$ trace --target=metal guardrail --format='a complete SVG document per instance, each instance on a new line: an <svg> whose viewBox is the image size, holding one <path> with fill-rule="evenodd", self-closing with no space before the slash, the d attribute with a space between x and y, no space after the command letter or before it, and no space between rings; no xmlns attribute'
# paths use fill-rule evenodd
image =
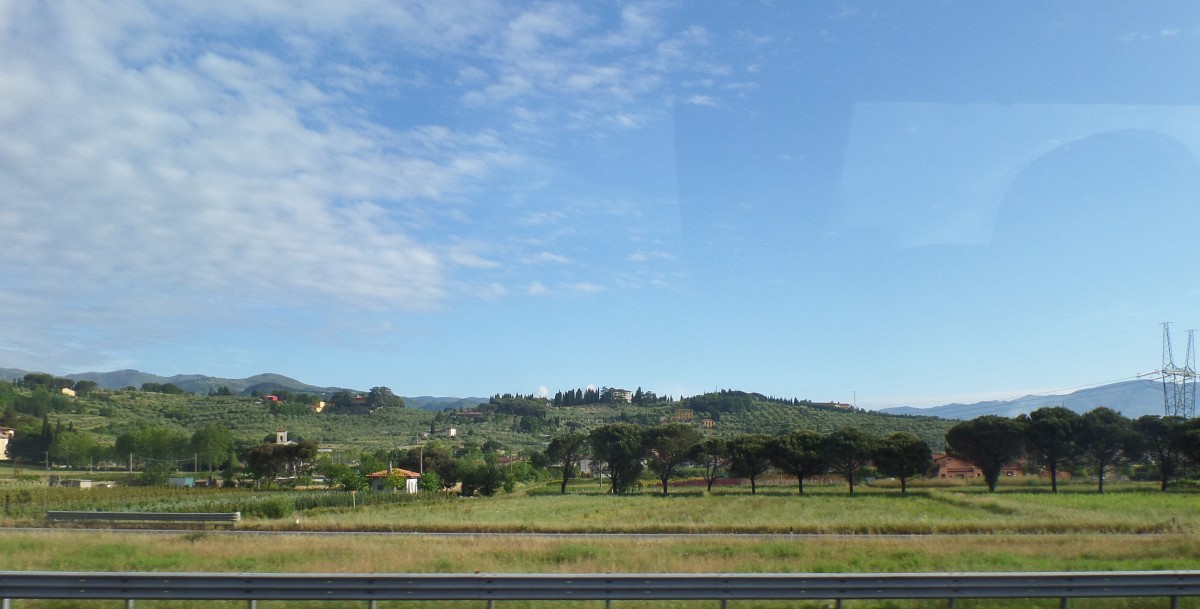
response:
<svg viewBox="0 0 1200 609"><path fill-rule="evenodd" d="M1200 571L1076 572L833 574L442 574L175 573L17 572L0 571L0 598L7 609L13 599L124 599L130 608L136 599L211 600L246 600L252 608L256 600L330 600L345 601L422 600L480 600L492 602L507 600L710 600L728 601L749 599L814 600L887 599L960 599L1061 598L1065 607L1069 598L1167 597L1175 608L1179 597L1200 596Z"/></svg>
<svg viewBox="0 0 1200 609"><path fill-rule="evenodd" d="M133 512L64 511L46 511L45 516L48 521L57 522L206 522L234 524L241 521L241 512L225 513L209 513Z"/></svg>

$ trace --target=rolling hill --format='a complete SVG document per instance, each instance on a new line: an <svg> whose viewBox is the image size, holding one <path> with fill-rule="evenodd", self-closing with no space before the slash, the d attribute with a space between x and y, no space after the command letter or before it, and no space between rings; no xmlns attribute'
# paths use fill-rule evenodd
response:
<svg viewBox="0 0 1200 609"><path fill-rule="evenodd" d="M902 407L887 408L878 411L889 414L916 415L965 420L984 415L996 415L1010 417L1028 413L1044 406L1064 406L1081 414L1102 405L1121 412L1126 417L1135 418L1145 415L1162 415L1164 411L1162 382L1150 380L1133 380L1084 389L1066 394L1054 395L1030 395L1011 400L978 402L971 404L956 403L926 408Z"/></svg>

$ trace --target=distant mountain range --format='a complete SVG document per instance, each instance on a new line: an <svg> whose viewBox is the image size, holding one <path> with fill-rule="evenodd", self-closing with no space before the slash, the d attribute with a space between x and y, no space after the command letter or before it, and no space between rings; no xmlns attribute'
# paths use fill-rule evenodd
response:
<svg viewBox="0 0 1200 609"><path fill-rule="evenodd" d="M1045 406L1063 406L1081 414L1102 405L1118 411L1128 418L1137 418L1144 415L1164 415L1163 389L1161 381L1143 380L1133 380L1079 390L1068 394L1040 396L1032 395L1005 401L985 401L972 404L950 404L928 408L898 407L881 409L880 412L891 414L932 416L950 419L970 419L984 415L997 415L1009 417L1025 414Z"/></svg>
<svg viewBox="0 0 1200 609"><path fill-rule="evenodd" d="M206 394L223 386L235 394L248 395L255 391L266 393L279 390L317 394L326 396L339 391L347 391L365 393L365 391L346 388L313 386L280 374L266 373L240 379L229 379L195 374L166 377L130 369L102 373L94 372L60 375L75 381L90 380L105 389L121 389L127 387L140 387L145 383L174 384L186 392L201 394ZM403 398L410 409L441 410L449 408L470 407L488 400L485 398L470 398L417 396ZM0 368L0 379L9 381L21 378L32 371L4 368Z"/></svg>

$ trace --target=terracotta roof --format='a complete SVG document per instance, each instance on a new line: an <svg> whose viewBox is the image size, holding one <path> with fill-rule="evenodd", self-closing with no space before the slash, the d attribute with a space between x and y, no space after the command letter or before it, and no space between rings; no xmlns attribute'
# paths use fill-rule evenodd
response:
<svg viewBox="0 0 1200 609"><path fill-rule="evenodd" d="M365 475L368 478L380 478L387 477L388 475L393 473L408 478L419 478L421 474L399 468L394 468L390 470L384 470Z"/></svg>

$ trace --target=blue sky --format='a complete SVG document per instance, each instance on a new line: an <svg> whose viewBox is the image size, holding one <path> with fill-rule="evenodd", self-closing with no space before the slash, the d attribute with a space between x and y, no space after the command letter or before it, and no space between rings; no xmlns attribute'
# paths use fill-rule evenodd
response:
<svg viewBox="0 0 1200 609"><path fill-rule="evenodd" d="M274 371L318 385L389 386L402 395L486 395L599 385L689 395L723 387L876 408L1004 398L1128 379L1159 367L1162 321L1173 321L1179 360L1188 328L1200 327L1194 265L1200 205L1199 4L1070 2L661 2L499 3L471 2L0 3L0 366L63 373L134 368L159 374L199 373L232 378Z"/></svg>

